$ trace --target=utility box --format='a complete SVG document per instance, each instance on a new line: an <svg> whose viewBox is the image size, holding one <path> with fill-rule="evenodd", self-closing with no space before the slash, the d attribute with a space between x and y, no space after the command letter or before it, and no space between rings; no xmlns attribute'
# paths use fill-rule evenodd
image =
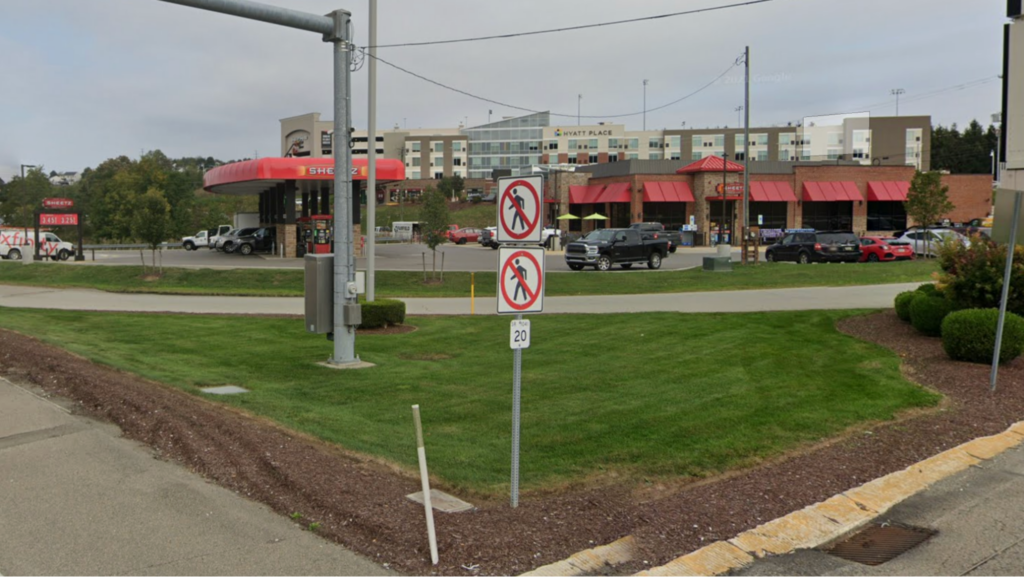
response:
<svg viewBox="0 0 1024 577"><path fill-rule="evenodd" d="M318 334L332 333L334 329L334 254L310 254L306 253L304 257L305 271L305 284L304 288L305 302L305 319L307 332Z"/></svg>
<svg viewBox="0 0 1024 577"><path fill-rule="evenodd" d="M732 267L731 258L727 256L725 257L707 257L703 257L703 270L706 271L725 272L732 271Z"/></svg>

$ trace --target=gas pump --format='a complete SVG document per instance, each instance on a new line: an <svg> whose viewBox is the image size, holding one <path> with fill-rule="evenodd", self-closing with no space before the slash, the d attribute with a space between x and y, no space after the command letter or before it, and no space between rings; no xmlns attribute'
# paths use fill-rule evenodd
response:
<svg viewBox="0 0 1024 577"><path fill-rule="evenodd" d="M307 253L311 253L312 227L312 223L310 217L301 217L296 219L297 244L296 251L298 257L302 257Z"/></svg>
<svg viewBox="0 0 1024 577"><path fill-rule="evenodd" d="M333 216L329 215L315 215L310 217L312 226L311 229L311 238L308 247L310 253L317 254L328 254L333 252L333 233L332 228Z"/></svg>

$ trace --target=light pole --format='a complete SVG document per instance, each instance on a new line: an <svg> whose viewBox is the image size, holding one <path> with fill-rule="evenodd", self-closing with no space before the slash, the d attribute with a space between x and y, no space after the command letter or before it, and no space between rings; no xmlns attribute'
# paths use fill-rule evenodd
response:
<svg viewBox="0 0 1024 577"><path fill-rule="evenodd" d="M719 223L718 245L726 244L724 241L724 222L726 218L726 189L727 167L727 153L723 152L723 178L721 195L722 211L722 217Z"/></svg>
<svg viewBox="0 0 1024 577"><path fill-rule="evenodd" d="M580 115L581 103L582 95L578 93L578 127L580 124L580 120L581 116Z"/></svg>
<svg viewBox="0 0 1024 577"><path fill-rule="evenodd" d="M891 89L891 94L896 96L896 116L899 117L899 96L905 93L905 90L901 88Z"/></svg>
<svg viewBox="0 0 1024 577"><path fill-rule="evenodd" d="M28 165L22 164L20 165L21 173L21 179L23 180L25 177L25 168L35 168L38 166L36 165Z"/></svg>
<svg viewBox="0 0 1024 577"><path fill-rule="evenodd" d="M646 88L648 84L648 79L644 79L643 82L643 130L646 130Z"/></svg>
<svg viewBox="0 0 1024 577"><path fill-rule="evenodd" d="M744 108L744 106L743 105L739 105L734 109L737 113L737 125L738 127L742 125L742 116L741 114Z"/></svg>

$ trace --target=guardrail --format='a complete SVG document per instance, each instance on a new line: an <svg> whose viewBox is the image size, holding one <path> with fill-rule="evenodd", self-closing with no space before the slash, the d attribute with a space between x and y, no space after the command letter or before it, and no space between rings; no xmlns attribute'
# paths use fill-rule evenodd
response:
<svg viewBox="0 0 1024 577"><path fill-rule="evenodd" d="M95 254L96 250L120 250L143 249L151 249L150 245L146 244L93 244L82 246L83 251L90 251L92 261L95 261ZM165 249L183 249L182 245L178 243L168 243L164 242L156 247L162 250Z"/></svg>

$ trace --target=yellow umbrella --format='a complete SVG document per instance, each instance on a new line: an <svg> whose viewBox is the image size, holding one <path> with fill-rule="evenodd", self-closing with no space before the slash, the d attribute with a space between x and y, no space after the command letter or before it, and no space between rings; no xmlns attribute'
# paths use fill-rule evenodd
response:
<svg viewBox="0 0 1024 577"><path fill-rule="evenodd" d="M565 214L560 216L559 216L555 219L560 220L575 220L581 218L577 216L572 214Z"/></svg>
<svg viewBox="0 0 1024 577"><path fill-rule="evenodd" d="M606 220L609 218L598 213L594 213L592 214L587 216L582 219L587 220Z"/></svg>

